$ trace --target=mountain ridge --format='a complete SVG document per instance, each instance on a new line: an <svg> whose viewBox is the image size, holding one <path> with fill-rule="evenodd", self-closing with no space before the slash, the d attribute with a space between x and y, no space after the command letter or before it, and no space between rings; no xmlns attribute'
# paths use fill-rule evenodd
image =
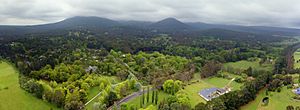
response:
<svg viewBox="0 0 300 110"><path fill-rule="evenodd" d="M147 34L164 33L181 33L190 34L201 33L214 32L210 35L219 35L213 33L217 33L217 29L221 29L222 33L227 30L232 32L227 32L229 33L238 32L242 32L250 34L256 34L267 35L271 36L275 35L288 36L300 36L300 29L292 28L275 27L261 26L251 26L231 25L217 24L213 24L198 22L190 22L186 23L176 19L177 18L166 18L162 20L156 22L138 21L118 21L100 17L94 16L77 16L71 17L58 22L46 24L37 25L21 26L16 26L0 25L0 37L7 36L23 36L27 34L38 33L44 33L56 31L81 30L90 30L96 33L102 33L108 31L112 33L119 33L126 34L130 33L135 35L138 34L141 36L145 33ZM204 31L208 29L210 31Z"/></svg>

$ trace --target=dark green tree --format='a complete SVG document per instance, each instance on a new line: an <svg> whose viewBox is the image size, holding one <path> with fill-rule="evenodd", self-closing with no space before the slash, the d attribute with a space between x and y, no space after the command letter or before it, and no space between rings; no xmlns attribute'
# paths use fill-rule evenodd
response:
<svg viewBox="0 0 300 110"><path fill-rule="evenodd" d="M147 87L147 104L149 102L150 94L150 89L148 85Z"/></svg>

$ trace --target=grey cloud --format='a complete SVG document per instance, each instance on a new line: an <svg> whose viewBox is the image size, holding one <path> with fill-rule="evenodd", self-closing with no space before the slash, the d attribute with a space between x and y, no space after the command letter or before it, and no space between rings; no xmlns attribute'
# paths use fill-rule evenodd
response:
<svg viewBox="0 0 300 110"><path fill-rule="evenodd" d="M279 26L288 27L300 27L299 21L300 17L300 0L0 0L0 24L33 24L55 22L68 17L77 16L96 16L119 20L135 20L156 21L168 17L174 17L187 22L200 22L215 23L230 24L253 25Z"/></svg>

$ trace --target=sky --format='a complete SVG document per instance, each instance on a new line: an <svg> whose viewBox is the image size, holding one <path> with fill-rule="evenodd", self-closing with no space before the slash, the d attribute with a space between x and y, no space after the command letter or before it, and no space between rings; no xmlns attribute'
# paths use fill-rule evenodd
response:
<svg viewBox="0 0 300 110"><path fill-rule="evenodd" d="M115 20L127 20L150 21L158 21L165 18L173 17L185 22L201 22L219 24L253 25L285 27L300 27L300 0L0 0L0 25L29 25L50 23L60 21L66 18L77 16L94 16L103 17Z"/></svg>

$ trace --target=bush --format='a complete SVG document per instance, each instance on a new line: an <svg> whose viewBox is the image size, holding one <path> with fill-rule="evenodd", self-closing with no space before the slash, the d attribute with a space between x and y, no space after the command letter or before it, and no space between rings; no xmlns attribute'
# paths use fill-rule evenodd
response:
<svg viewBox="0 0 300 110"><path fill-rule="evenodd" d="M294 86L291 85L287 85L287 89L290 89Z"/></svg>
<svg viewBox="0 0 300 110"><path fill-rule="evenodd" d="M281 88L277 88L277 92L281 92Z"/></svg>
<svg viewBox="0 0 300 110"><path fill-rule="evenodd" d="M236 77L234 81L238 83L242 83L246 81L242 78L238 77L237 78Z"/></svg>

